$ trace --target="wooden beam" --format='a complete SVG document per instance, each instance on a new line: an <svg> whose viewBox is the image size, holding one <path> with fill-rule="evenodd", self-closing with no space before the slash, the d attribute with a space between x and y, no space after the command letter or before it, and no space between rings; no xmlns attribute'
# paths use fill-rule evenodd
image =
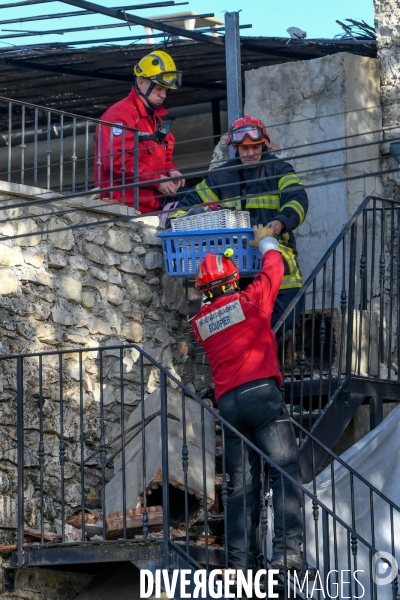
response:
<svg viewBox="0 0 400 600"><path fill-rule="evenodd" d="M162 22L136 16L119 10L108 8L86 0L60 0L65 3L71 5L97 13L105 15L109 17L125 21L129 23L136 24L166 32L176 36L180 36L215 45L224 46L224 42L221 38L210 36L206 36L200 33L173 26Z"/></svg>
<svg viewBox="0 0 400 600"><path fill-rule="evenodd" d="M78 76L86 79L89 78L105 80L119 81L133 85L133 81L132 77L128 77L114 73L109 73L105 74L98 71L90 71L90 69L85 71L67 66L57 66L16 59L2 58L1 61L8 66L16 66L23 68L54 73L60 75L66 74L69 75ZM226 85L218 83L195 82L183 84L183 88L205 89L224 90Z"/></svg>

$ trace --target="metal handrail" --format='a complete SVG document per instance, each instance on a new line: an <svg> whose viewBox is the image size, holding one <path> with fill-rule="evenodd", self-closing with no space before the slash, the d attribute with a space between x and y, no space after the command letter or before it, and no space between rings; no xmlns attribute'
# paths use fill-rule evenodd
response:
<svg viewBox="0 0 400 600"><path fill-rule="evenodd" d="M9 104L32 108L32 109L39 110L45 113L50 113L77 119L103 125L115 126L115 122L111 122L66 111L61 110L46 106L38 105L24 101L21 101L2 96L0 96L0 101L8 102ZM130 127L122 124L118 124L119 128L128 130L129 131L140 131L136 128Z"/></svg>
<svg viewBox="0 0 400 600"><path fill-rule="evenodd" d="M101 145L100 140L102 133L110 146L110 153L113 154L115 123L99 119L95 119L72 113L16 100L0 96L0 103L8 103L8 125L5 139L6 143L7 181L15 183L12 167L14 161L19 164L19 183L49 189L64 190L66 177L73 195L77 188L78 167L82 168L82 194L90 193L91 183L97 177L100 186L102 161ZM113 171L113 160L111 164L108 184L112 191L114 182L123 184L122 199L125 204L126 193L125 184L129 179L125 177L128 161L132 159L133 167L130 178L133 184L139 183L139 129L118 123L117 125L122 135L121 170L122 176L119 181ZM16 146L12 144L13 134L13 105L21 107L21 122L19 126L20 143ZM130 202L137 211L139 208L139 186L134 186ZM78 130L82 130L82 124L83 162L78 165L79 145ZM33 131L26 132L27 110L32 111ZM89 129L96 124L97 138L93 148L90 141ZM42 112L47 122L44 131L39 131L39 116ZM72 122L68 134L64 137L66 118ZM52 163L51 155L55 151L58 157L58 163ZM55 115L60 119L56 129L52 120ZM69 148L70 160L65 161L63 157ZM127 145L128 132L131 138L129 149ZM95 158L95 170L93 173L93 154ZM32 144L27 145L27 141L33 137ZM55 141L54 136L56 130L59 135ZM64 143L71 137L69 144ZM83 123L77 127L77 121ZM53 184L57 178L58 184Z"/></svg>
<svg viewBox="0 0 400 600"><path fill-rule="evenodd" d="M299 490L303 498L308 497L312 502L314 513L317 507L323 511L324 518L331 517L336 524L341 526L354 539L358 540L372 553L377 552L377 548L354 529L354 524L347 523L312 492L294 479L243 435L239 432L206 403L189 389L170 372L136 344L99 346L88 351L100 354L100 370L102 370L102 357L104 352L119 350L121 363L124 350L134 349L140 354L141 371L144 358L161 372L161 416L166 426L163 445L165 458L167 458L166 444L167 428L166 410L168 393L166 383L167 379L174 383L183 393L183 399L186 395L191 398L201 407L202 411L207 411L214 419L219 421L224 430L228 430L240 439L243 445L253 450L263 462L273 468L285 479L289 481ZM77 348L30 353L18 354L0 357L0 361L15 360L18 368L17 377L18 385L17 389L18 405L18 466L19 470L18 493L19 497L18 508L18 549L19 561L18 566L22 566L24 561L23 552L24 496L23 423L23 359L29 359L31 365L32 358L39 358L41 369L43 365L42 359L47 356L59 356L60 385L62 386L62 361L60 357L78 353L80 359L78 364L82 364L82 354L87 353L88 349ZM342 460L326 448L327 452L350 472L396 511L400 511L400 508L361 476ZM164 512L164 543L169 547L174 546L169 533L169 511ZM163 470L163 485L164 501L163 506L168 506L168 462ZM325 448L315 437L300 426L303 433L315 442ZM65 523L65 513L63 512L62 523ZM143 386L143 370L141 372L141 380ZM51 544L58 546L65 544L63 539L61 544ZM83 540L76 544L88 544ZM164 557L168 560L168 551ZM188 532L188 521L185 526ZM62 424L61 426L61 441L62 439ZM326 539L325 544L330 542ZM105 443L100 441L100 445Z"/></svg>
<svg viewBox="0 0 400 600"><path fill-rule="evenodd" d="M273 328L278 340L285 340L280 347L280 360L285 376L286 398L290 398L290 416L299 411L299 422L318 439L330 441L325 446L333 447L365 398L358 382L367 380L375 389L369 394L378 398L378 406L371 405L370 410L375 412L371 422L378 424L383 418L381 391L382 382L400 381L400 371L393 364L400 365L400 326L395 314L400 310L400 201L371 195L366 197L344 226L285 310ZM307 468L311 439L300 435L306 481L312 474ZM327 453L321 444L316 449L318 466L322 463ZM398 395L394 389L383 397L398 401ZM336 412L340 401L349 410ZM329 420L330 409L336 415L334 421ZM391 328L397 322L396 329ZM300 408L295 410L296 403Z"/></svg>
<svg viewBox="0 0 400 600"><path fill-rule="evenodd" d="M291 312L299 302L308 288L316 278L333 253L350 229L364 209L368 205L371 200L378 200L398 206L400 206L400 201L398 200L379 197L374 195L370 195L365 198L358 208L343 227L336 238L303 284L303 286L285 310L273 328L273 332L276 334Z"/></svg>

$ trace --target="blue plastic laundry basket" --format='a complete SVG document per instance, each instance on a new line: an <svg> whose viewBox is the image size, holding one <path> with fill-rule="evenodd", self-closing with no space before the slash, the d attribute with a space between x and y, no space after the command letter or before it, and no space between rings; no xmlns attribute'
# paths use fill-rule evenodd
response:
<svg viewBox="0 0 400 600"><path fill-rule="evenodd" d="M232 258L242 275L253 275L260 271L262 265L260 252L249 245L249 241L255 238L251 228L237 229L167 232L158 234L162 241L166 272L170 277L190 277L194 278L197 266L207 253L223 253L228 247L234 249L234 254Z"/></svg>

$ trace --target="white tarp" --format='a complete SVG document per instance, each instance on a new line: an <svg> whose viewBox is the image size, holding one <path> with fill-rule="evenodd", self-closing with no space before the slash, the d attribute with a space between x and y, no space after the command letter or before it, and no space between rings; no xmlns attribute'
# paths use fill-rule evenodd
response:
<svg viewBox="0 0 400 600"><path fill-rule="evenodd" d="M384 551L393 555L393 542L395 559L400 563L400 513L394 508L392 517L387 503L374 493L372 498L374 518L372 524L371 513L371 500L369 488L354 476L354 512L352 507L351 484L349 470L335 463L334 473L335 489L335 512L345 523L351 526L368 542L379 551ZM340 457L358 473L396 504L400 504L400 406L397 406L381 424L344 453ZM346 585L339 591L339 598L360 596L365 600L392 600L392 583L375 586L375 595L371 594L372 555L363 543L358 540L357 547L357 569L364 570L356 576L365 588L364 594L360 585L356 590L352 576L346 571L339 580L352 580L352 593ZM354 557L351 550L351 541L344 527L336 526L338 570L354 570ZM315 522L312 516L312 504L309 498L306 502L306 532L307 554L310 564L317 565L317 557L315 538ZM331 468L327 467L317 478L317 496L328 508L333 509ZM322 542L322 511L319 510L318 525L319 571L324 574ZM333 536L333 522L329 517L330 557L330 569L335 569L335 558ZM380 580L390 573L390 568L385 572L385 563L378 559L377 566L381 570ZM333 587L330 592L333 597L337 588ZM308 484L307 488L312 492L312 484Z"/></svg>

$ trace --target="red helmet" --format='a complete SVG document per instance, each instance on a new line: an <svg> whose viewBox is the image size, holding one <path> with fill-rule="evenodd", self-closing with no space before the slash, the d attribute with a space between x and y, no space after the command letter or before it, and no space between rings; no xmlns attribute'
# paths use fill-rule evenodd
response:
<svg viewBox="0 0 400 600"><path fill-rule="evenodd" d="M203 292L210 290L235 281L239 279L240 274L238 269L230 258L226 258L225 255L208 253L198 266L196 272L196 282L198 291Z"/></svg>
<svg viewBox="0 0 400 600"><path fill-rule="evenodd" d="M230 127L227 142L228 145L234 144L235 145L239 145L243 143L250 144L258 144L262 142L266 142L270 143L270 137L263 122L259 119L251 117L245 113L244 117L238 119L233 122Z"/></svg>

